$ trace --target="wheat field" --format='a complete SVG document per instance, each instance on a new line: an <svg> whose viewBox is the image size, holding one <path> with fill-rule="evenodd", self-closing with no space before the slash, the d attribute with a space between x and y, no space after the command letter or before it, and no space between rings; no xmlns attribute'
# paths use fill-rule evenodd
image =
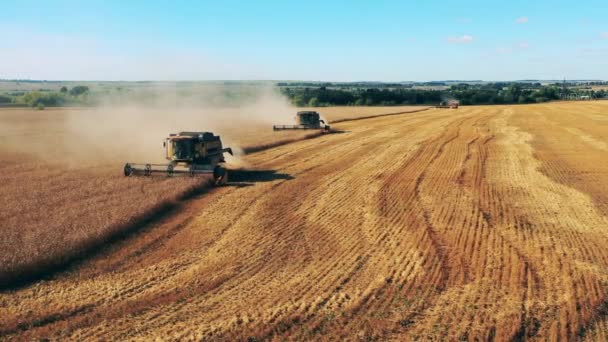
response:
<svg viewBox="0 0 608 342"><path fill-rule="evenodd" d="M229 340L584 340L608 340L608 102L555 103L538 105L462 107L458 110L432 109L414 113L343 122L331 126L344 132L284 144L242 157L248 168L233 172L231 185L176 199L189 185L172 180L137 180L100 176L98 184L73 183L70 188L106 188L108 193L96 193L76 215L28 195L26 206L45 208L34 216L23 211L18 188L10 188L13 166L1 171L5 207L0 218L15 227L43 222L48 214L58 229L74 224L80 214L123 221L132 213L112 213L112 187L141 188L141 192L126 201L148 200L127 211L147 210L165 199L154 198L156 190L175 189L168 196L176 203L174 209L141 223L138 231L114 242L50 277L0 292L0 339L31 339L43 338L89 340L168 339ZM49 169L47 186L64 191L62 176ZM23 236L15 233L13 244L28 243ZM34 173L32 179L46 175Z"/></svg>

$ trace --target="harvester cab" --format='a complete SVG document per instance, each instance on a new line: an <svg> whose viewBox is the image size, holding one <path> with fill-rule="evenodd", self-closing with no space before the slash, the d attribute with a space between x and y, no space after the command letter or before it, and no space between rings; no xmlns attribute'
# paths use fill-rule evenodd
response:
<svg viewBox="0 0 608 342"><path fill-rule="evenodd" d="M297 123L296 125L274 125L272 129L276 131L283 130L304 130L321 129L326 132L329 132L330 126L326 124L324 120L322 120L319 113L315 111L301 111L297 113L295 119Z"/></svg>
<svg viewBox="0 0 608 342"><path fill-rule="evenodd" d="M223 148L220 137L208 132L181 132L178 134L170 134L163 143L165 150L165 158L170 162L167 164L155 164L127 163L124 167L124 176L138 175L149 176L160 173L168 176L181 175L188 175L190 176L212 174L216 185L222 185L226 183L228 176L226 168L222 165L225 164L224 153L232 154L232 148Z"/></svg>

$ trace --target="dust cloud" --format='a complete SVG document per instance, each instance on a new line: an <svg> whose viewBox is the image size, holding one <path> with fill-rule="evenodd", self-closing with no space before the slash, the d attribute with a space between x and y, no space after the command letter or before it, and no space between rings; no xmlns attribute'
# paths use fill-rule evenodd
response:
<svg viewBox="0 0 608 342"><path fill-rule="evenodd" d="M236 156L229 159L229 163L238 165L242 164L239 157L242 153L241 147L249 138L265 132L272 132L272 124L290 122L296 110L271 86L251 86L219 85L194 88L185 92L177 87L156 87L124 96L109 95L102 97L95 108L67 109L48 109L44 111L24 113L25 118L15 118L11 121L1 117L2 130L8 143L5 147L17 152L33 155L43 160L59 162L67 166L76 166L84 164L138 162L165 163L162 143L169 134L184 131L209 131L220 135L224 146L233 148Z"/></svg>
<svg viewBox="0 0 608 342"><path fill-rule="evenodd" d="M458 100L455 98L454 97L442 94L441 97L441 101L449 105L455 104L459 104L459 100Z"/></svg>

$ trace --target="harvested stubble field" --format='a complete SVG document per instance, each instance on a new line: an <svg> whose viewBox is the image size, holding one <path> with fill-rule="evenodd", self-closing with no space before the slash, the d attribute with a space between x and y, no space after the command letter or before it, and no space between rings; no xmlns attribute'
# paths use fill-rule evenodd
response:
<svg viewBox="0 0 608 342"><path fill-rule="evenodd" d="M397 340L418 339L452 340L463 339L608 339L608 102L581 102L520 106L465 107L458 110L431 109L423 112L340 123L335 127L348 133L326 135L253 153L242 159L248 170L233 173L233 184L179 201L177 208L141 224L139 230L46 280L0 292L0 338L124 339L143 338L224 340L269 339ZM66 185L61 170L38 170L14 158L2 172L3 204L10 200L8 213L3 209L1 219L24 232L41 219L53 222L48 229L60 229L75 222L114 215L111 211L110 189L120 188L127 201L138 202L160 191L190 186L174 180L126 180L106 169L94 185L84 180ZM48 191L40 198L30 194L36 183L20 190L15 185L15 168L33 173L23 180L47 178ZM60 202L67 190L91 199L80 212L83 218L68 214ZM1 247L29 249L30 237L5 231L19 239ZM68 238L45 232L44 239ZM73 230L87 231L87 224ZM92 191L101 188L106 194Z"/></svg>
<svg viewBox="0 0 608 342"><path fill-rule="evenodd" d="M126 178L120 172L125 161L142 161L163 162L160 142L170 132L157 122L151 125L135 120L151 115L155 121L160 116L172 115L171 111L157 113L153 111L116 109L117 115L107 108L96 110L73 108L69 109L48 109L44 111L25 109L0 109L0 183L2 187L0 202L4 204L0 213L2 228L0 247L0 283L19 283L46 273L48 269L63 265L77 257L141 226L142 222L153 219L161 213L175 208L180 199L205 191L208 179ZM245 152L259 150L317 135L315 131L273 132L270 125L245 119L230 127L226 122L211 122L227 144ZM351 117L400 111L413 111L421 107L378 107L373 110L363 107L344 108L337 112ZM127 129L117 129L116 124L103 129L105 115L119 121L126 121ZM335 108L319 108L330 119L337 117ZM223 109L214 113L228 117L235 116L234 111ZM290 120L296 109L286 108L284 120ZM232 159L237 167L247 166L242 160ZM153 144L143 144L137 140L151 140ZM187 122L191 121L193 113L188 112ZM142 125L136 133L131 130Z"/></svg>

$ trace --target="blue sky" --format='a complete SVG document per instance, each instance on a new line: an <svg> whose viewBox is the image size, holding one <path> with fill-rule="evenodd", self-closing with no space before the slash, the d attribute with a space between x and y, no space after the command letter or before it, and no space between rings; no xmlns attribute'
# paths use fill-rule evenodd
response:
<svg viewBox="0 0 608 342"><path fill-rule="evenodd" d="M0 78L63 80L181 80L255 79L351 81L370 80L386 81L464 79L503 80L532 79L608 79L608 1L466 1L263 1L138 1L41 1L5 1L0 7L0 31L3 42L0 52Z"/></svg>

